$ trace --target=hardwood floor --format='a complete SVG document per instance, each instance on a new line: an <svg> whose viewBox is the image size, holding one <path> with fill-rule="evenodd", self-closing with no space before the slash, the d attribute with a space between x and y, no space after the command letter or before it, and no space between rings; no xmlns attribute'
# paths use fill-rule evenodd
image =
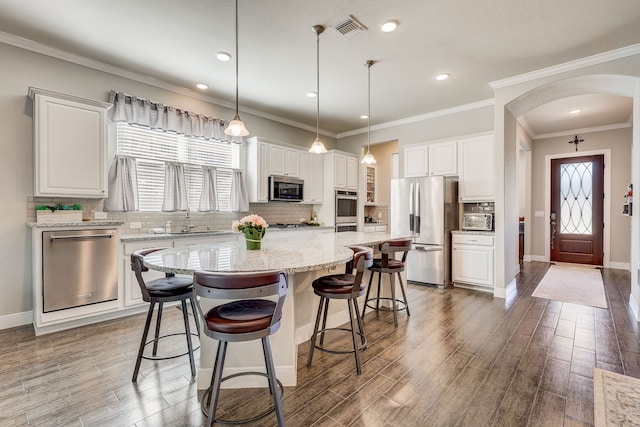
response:
<svg viewBox="0 0 640 427"><path fill-rule="evenodd" d="M637 325L628 309L630 281L629 272L605 269L603 275L609 310L530 297L548 267L547 263L525 263L518 278L517 295L503 301L486 294L457 288L442 291L427 287L409 285L410 319L401 311L397 330L389 313L368 313L364 322L369 346L362 354L363 374L357 377L353 357L316 352L311 369L306 367L309 342L299 345L298 386L286 388L283 403L287 426L586 426L594 424L592 369L598 367L640 378L640 344ZM143 361L138 384L131 382L137 347L143 328L144 314L38 337L29 325L0 331L0 426L95 426L206 426L206 419L200 414L199 401L202 394L190 380L189 360L185 357L159 362ZM232 417L260 409L256 403L261 395L268 401L268 392L261 390L226 390L221 398L219 416ZM167 309L162 322L168 329L179 331L182 320L178 309ZM274 415L249 425L275 426ZM181 350L185 345L181 336L169 345ZM347 336L333 339L349 347Z"/></svg>

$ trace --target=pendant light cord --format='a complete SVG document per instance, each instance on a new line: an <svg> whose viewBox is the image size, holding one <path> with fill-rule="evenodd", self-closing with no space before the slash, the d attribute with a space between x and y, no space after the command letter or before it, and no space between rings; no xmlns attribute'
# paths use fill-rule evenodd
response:
<svg viewBox="0 0 640 427"><path fill-rule="evenodd" d="M319 138L319 80L320 82L319 73L319 63L320 59L319 44L319 38L321 30L316 29L317 40L316 75L317 76L316 83L316 140L320 139Z"/></svg>
<svg viewBox="0 0 640 427"><path fill-rule="evenodd" d="M370 74L370 70L372 63L372 61L367 61L366 66L367 64L368 72L368 113L367 117L368 123L368 148L367 153L371 152L370 151L370 121L371 113L370 115L371 107L371 87Z"/></svg>
<svg viewBox="0 0 640 427"><path fill-rule="evenodd" d="M239 63L238 54L239 50L238 45L238 0L235 0L235 37L236 41L235 46L235 61L236 65L235 69L236 87L236 118L239 114L239 93L238 86L239 88L238 79L238 74L239 76L238 69Z"/></svg>

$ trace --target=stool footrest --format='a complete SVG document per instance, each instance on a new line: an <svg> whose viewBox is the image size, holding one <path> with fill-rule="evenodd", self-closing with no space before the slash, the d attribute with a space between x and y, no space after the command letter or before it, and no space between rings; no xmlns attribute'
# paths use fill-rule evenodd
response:
<svg viewBox="0 0 640 427"><path fill-rule="evenodd" d="M378 301L382 300L391 301L400 304L401 306L396 308L396 311L406 310L408 304L403 300L399 299L395 299L388 297L381 297L377 298L371 298L365 301L366 308L367 307L377 311L385 311L392 312L394 311L393 307L389 307L379 306L377 307L370 304L370 301Z"/></svg>
<svg viewBox="0 0 640 427"><path fill-rule="evenodd" d="M319 350L325 352L333 354L347 354L354 353L356 350L336 350L328 349L325 347L314 343L314 347ZM347 332L351 335L351 329L345 328L341 328L335 327L337 328L326 328L318 331L317 334L319 335L323 334L328 331L342 331ZM367 349L367 343L366 338L362 332L356 332L356 335L360 336L362 344L358 349L360 351Z"/></svg>
<svg viewBox="0 0 640 427"><path fill-rule="evenodd" d="M142 354L141 358L148 360L167 360L176 358L184 356L189 354L188 350L183 353L175 355L167 356L147 356ZM166 334L150 340L145 343L144 347L157 341L159 342L162 338L166 338L168 337L182 335L186 335L186 332L177 332L179 333ZM195 333L191 333L190 335L195 337L199 337L199 335ZM193 348L193 351L197 351L200 347L199 345Z"/></svg>
<svg viewBox="0 0 640 427"><path fill-rule="evenodd" d="M217 418L214 421L218 423L234 425L239 424L243 424L256 421L266 416L275 411L275 405L272 404L269 408L255 416L244 420L228 420ZM201 406L201 410L205 417L209 418L209 408L206 402L208 401L212 392L212 386L209 386L205 391L202 397ZM230 375L222 378L221 383L225 381L236 377L252 375L262 376L267 378L269 377L267 373L255 371L251 371L249 372L242 372ZM282 383L276 378L276 382L279 390L279 400L281 401L284 394L284 388Z"/></svg>

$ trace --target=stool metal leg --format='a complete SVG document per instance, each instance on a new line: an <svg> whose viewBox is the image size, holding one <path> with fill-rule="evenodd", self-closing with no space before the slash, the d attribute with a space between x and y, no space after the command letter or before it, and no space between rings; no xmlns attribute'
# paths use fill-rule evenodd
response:
<svg viewBox="0 0 640 427"><path fill-rule="evenodd" d="M315 347L320 320L324 301L324 297L320 297L320 302L318 308L314 330L312 336L310 340L310 346L308 359L307 363L307 367L310 367L312 362L313 354Z"/></svg>
<svg viewBox="0 0 640 427"><path fill-rule="evenodd" d="M196 327L197 331L198 337L200 337L200 326L198 316L198 314L195 303L195 296L191 296L193 297L189 298Z"/></svg>
<svg viewBox="0 0 640 427"><path fill-rule="evenodd" d="M377 291L376 306L376 310L378 314L379 312L379 308L381 293L381 277L382 273L380 272L378 272L378 282Z"/></svg>
<svg viewBox="0 0 640 427"><path fill-rule="evenodd" d="M400 285L401 290L403 295L405 307L407 314L407 316L410 316L408 301L406 294L405 288L400 272L398 272L398 278Z"/></svg>
<svg viewBox="0 0 640 427"><path fill-rule="evenodd" d="M227 341L219 341L214 370L211 383L211 392L209 398L209 424L213 426L215 419L215 415L218 401L223 369L226 353L227 345Z"/></svg>
<svg viewBox="0 0 640 427"><path fill-rule="evenodd" d="M357 299L354 299L353 301L355 312L356 318L358 322L358 324L363 350L366 349L366 339L364 333L363 319L360 315L359 310Z"/></svg>
<svg viewBox="0 0 640 427"><path fill-rule="evenodd" d="M188 312L186 302L184 299L181 302L185 327L189 359L190 359L190 365L191 369L192 379L196 377L195 359L194 361L193 347L191 337L189 322Z"/></svg>
<svg viewBox="0 0 640 427"><path fill-rule="evenodd" d="M369 281L367 288L367 290L364 301L362 313L362 319L364 319L364 317L366 310L368 302L371 289L372 279L373 281L374 272L370 271L369 270L370 274Z"/></svg>
<svg viewBox="0 0 640 427"><path fill-rule="evenodd" d="M132 379L132 382L136 382L138 375L141 362L146 342L155 305L155 302L151 302L150 304L141 341Z"/></svg>
<svg viewBox="0 0 640 427"><path fill-rule="evenodd" d="M358 341L356 337L356 328L358 325L357 319L354 319L354 311L352 305L356 304L355 300L351 299L347 300L350 318L351 329L352 341L354 349L354 353L356 365L356 370L358 375L362 374L361 373L361 367L359 353L359 348Z"/></svg>
<svg viewBox="0 0 640 427"><path fill-rule="evenodd" d="M330 301L330 299L328 298L324 298L325 302L322 326L320 336L320 346L324 346L324 340L326 329L326 325L328 314L328 309Z"/></svg>
<svg viewBox="0 0 640 427"><path fill-rule="evenodd" d="M398 325L397 314L397 304L395 292L395 279L393 274L388 275L390 276L389 281L391 289L391 300L394 319L394 325L397 329Z"/></svg>
<svg viewBox="0 0 640 427"><path fill-rule="evenodd" d="M158 305L158 310L156 322L155 337L152 354L154 356L158 355L157 354L157 350L159 339L159 335L161 322L163 307L163 302L159 302Z"/></svg>
<svg viewBox="0 0 640 427"><path fill-rule="evenodd" d="M265 356L265 361L269 384L270 389L273 396L276 415L279 427L283 427L285 426L283 413L281 405L280 397L277 390L276 379L276 375L269 341L268 336L262 338L263 351Z"/></svg>

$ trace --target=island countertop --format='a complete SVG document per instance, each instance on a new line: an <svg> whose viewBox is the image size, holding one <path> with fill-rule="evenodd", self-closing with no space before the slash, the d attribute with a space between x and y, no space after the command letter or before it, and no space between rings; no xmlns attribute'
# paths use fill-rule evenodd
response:
<svg viewBox="0 0 640 427"><path fill-rule="evenodd" d="M166 249L147 255L144 259L144 264L151 269L174 274L191 274L199 270L235 272L265 271L272 270L285 270L291 273L310 271L325 268L331 268L345 263L352 258L354 252L347 247L355 245L363 245L370 246L391 239L391 234L382 232L343 232L339 233L313 233L279 239L263 239L261 250L246 250L244 239L231 242L210 243L180 248Z"/></svg>

